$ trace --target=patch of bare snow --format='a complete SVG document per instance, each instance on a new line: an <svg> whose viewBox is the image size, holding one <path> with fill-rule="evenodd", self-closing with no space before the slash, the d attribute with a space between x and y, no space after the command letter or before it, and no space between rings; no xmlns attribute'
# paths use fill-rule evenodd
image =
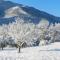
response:
<svg viewBox="0 0 60 60"><path fill-rule="evenodd" d="M3 52L1 49L0 52L0 60L60 60L60 42L55 42L57 43L53 43L50 45L43 46L35 47L21 48L21 53L18 53L18 49L14 48L4 48Z"/></svg>

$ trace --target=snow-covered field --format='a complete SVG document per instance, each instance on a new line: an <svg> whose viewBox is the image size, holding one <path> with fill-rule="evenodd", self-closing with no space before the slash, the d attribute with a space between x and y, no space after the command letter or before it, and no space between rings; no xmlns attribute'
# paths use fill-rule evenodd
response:
<svg viewBox="0 0 60 60"><path fill-rule="evenodd" d="M50 45L38 47L34 47L24 48L21 49L21 53L18 53L17 49L15 48L6 48L2 51L1 49L0 52L0 60L60 60L60 42L57 42L53 43Z"/></svg>

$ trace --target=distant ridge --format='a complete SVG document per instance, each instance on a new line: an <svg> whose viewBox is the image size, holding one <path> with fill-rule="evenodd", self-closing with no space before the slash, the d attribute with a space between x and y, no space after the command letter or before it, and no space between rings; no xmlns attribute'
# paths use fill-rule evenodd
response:
<svg viewBox="0 0 60 60"><path fill-rule="evenodd" d="M13 20L14 20L15 17L18 17L19 16L20 18L24 19L25 21L28 20L29 21L29 18L31 21L30 22L33 22L33 23L38 24L43 17L45 19L49 21L49 24L50 24L52 23L55 24L55 23L60 23L60 17L57 17L50 14L46 13L47 12L41 11L33 7L25 6L21 4L18 4L18 3L14 3L10 1L4 1L4 0L0 0L1 3L0 3L0 21L1 23L0 24L4 24L4 22L3 22L4 19L5 21L8 20L8 22L5 23L11 22L9 21L9 19L11 19L13 23L14 22ZM13 19L11 19L12 17ZM14 18L13 18L14 17Z"/></svg>

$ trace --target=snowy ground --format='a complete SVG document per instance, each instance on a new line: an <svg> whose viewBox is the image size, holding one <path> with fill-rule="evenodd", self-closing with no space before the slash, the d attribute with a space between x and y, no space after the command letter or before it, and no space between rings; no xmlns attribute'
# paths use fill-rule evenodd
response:
<svg viewBox="0 0 60 60"><path fill-rule="evenodd" d="M54 43L50 44L52 45L45 46L37 47L23 48L21 49L21 53L17 53L19 52L14 48L8 48L10 49L6 48L2 51L1 49L0 52L0 60L60 60L60 43L58 42Z"/></svg>

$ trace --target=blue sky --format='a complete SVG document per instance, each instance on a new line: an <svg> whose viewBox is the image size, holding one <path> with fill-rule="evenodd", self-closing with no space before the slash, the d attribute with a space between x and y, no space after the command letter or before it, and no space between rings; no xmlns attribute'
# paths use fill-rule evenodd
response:
<svg viewBox="0 0 60 60"><path fill-rule="evenodd" d="M40 10L47 12L56 16L59 16L60 18L60 0L9 0L20 4L31 6L32 6Z"/></svg>

